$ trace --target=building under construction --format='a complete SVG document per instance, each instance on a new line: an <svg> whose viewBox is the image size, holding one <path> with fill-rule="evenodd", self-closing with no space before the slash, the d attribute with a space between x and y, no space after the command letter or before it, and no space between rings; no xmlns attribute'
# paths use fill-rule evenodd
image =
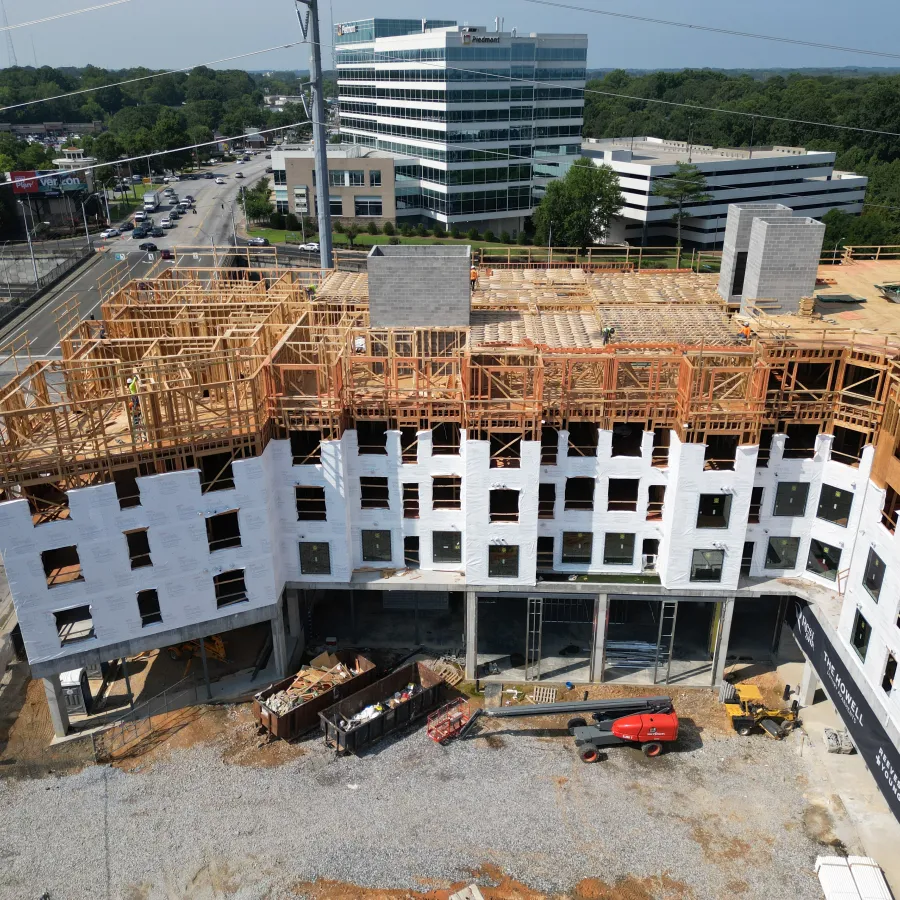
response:
<svg viewBox="0 0 900 900"><path fill-rule="evenodd" d="M58 677L62 672L264 622L270 623L275 667L283 673L307 643L464 650L467 675L512 679L717 685L730 658L768 660L777 655L793 597L806 601L889 729L900 708L892 687L899 649L900 559L896 534L900 486L900 314L888 284L900 281L900 252L846 253L838 265L818 266L823 226L772 207L732 207L720 274L639 268L634 263L478 264L466 246L383 246L372 249L366 274L285 269L264 250L238 267L192 268L191 254L137 282L113 269L98 321L60 320L62 360L24 363L0 392L0 543L32 672L45 680L57 731L67 728Z"/></svg>

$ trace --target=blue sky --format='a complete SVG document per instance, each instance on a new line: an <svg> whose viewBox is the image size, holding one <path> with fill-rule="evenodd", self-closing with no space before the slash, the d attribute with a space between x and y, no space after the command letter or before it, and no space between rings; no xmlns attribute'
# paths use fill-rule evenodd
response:
<svg viewBox="0 0 900 900"><path fill-rule="evenodd" d="M33 63L32 38L38 64L73 65L183 67L295 40L299 33L291 0L221 0L216 5L196 0L131 0L123 5L11 32L20 65ZM900 66L900 60L725 36L548 7L520 0L496 0L492 3L458 0L451 4L397 0L320 0L324 34L332 22L374 15L416 18L422 16L454 18L463 23L492 25L494 16L504 16L506 29L516 26L520 32L559 31L589 34L588 66L645 68L712 67ZM745 4L728 0L699 0L678 4L661 0L573 0L574 5L899 54L900 4L897 0L862 0L855 4L826 0L755 0ZM9 22L13 24L95 4L101 0L5 0ZM250 58L242 63L245 68L306 68L307 49L299 47ZM6 64L5 46L0 49L0 63Z"/></svg>

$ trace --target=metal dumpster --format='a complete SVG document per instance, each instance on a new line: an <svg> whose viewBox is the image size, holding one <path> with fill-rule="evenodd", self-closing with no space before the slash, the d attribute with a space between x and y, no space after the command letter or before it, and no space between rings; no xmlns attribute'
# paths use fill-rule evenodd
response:
<svg viewBox="0 0 900 900"><path fill-rule="evenodd" d="M377 676L377 667L373 662L351 650L343 650L333 653L324 653L311 661L310 668L329 668L341 663L353 670L360 670L360 674L334 686L331 690L309 700L280 716L265 705L265 701L273 695L290 687L297 676L293 675L273 684L256 694L253 703L253 712L260 724L278 738L291 740L316 727L320 712L336 702L371 684Z"/></svg>
<svg viewBox="0 0 900 900"><path fill-rule="evenodd" d="M318 714L326 745L341 753L357 753L386 735L403 727L426 714L444 702L446 684L440 677L422 662L408 664ZM367 707L385 701L404 689L411 683L422 689L394 708L388 708L374 717L355 725L348 723L352 717Z"/></svg>

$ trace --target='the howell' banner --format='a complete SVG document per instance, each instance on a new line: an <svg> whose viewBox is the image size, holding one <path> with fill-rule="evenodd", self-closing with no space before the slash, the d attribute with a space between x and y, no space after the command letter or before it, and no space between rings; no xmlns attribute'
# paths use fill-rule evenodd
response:
<svg viewBox="0 0 900 900"><path fill-rule="evenodd" d="M821 682L838 711L859 752L863 758L897 819L900 820L900 752L892 742L850 673L839 657L818 620L805 601L795 599L789 610L788 619L798 644L814 667Z"/></svg>

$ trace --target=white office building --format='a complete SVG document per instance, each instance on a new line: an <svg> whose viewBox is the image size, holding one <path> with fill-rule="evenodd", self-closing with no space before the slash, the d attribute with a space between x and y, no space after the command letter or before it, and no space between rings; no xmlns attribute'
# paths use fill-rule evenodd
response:
<svg viewBox="0 0 900 900"><path fill-rule="evenodd" d="M834 171L835 153L794 147L716 148L651 137L588 139L582 145L582 154L597 163L609 165L618 175L625 205L608 236L608 242L653 245L674 243L676 235L672 204L653 193L654 183L671 175L679 162L694 164L705 176L709 199L693 205L682 225L682 243L704 249L721 248L729 205L744 203L777 203L789 207L800 215L819 219L834 208L852 214L861 214L868 178L853 173Z"/></svg>
<svg viewBox="0 0 900 900"><path fill-rule="evenodd" d="M397 221L484 230L516 234L533 211L547 181L580 153L587 46L587 35L518 33L423 19L393 20L376 18L338 24L335 31L341 139L413 159L397 170Z"/></svg>

